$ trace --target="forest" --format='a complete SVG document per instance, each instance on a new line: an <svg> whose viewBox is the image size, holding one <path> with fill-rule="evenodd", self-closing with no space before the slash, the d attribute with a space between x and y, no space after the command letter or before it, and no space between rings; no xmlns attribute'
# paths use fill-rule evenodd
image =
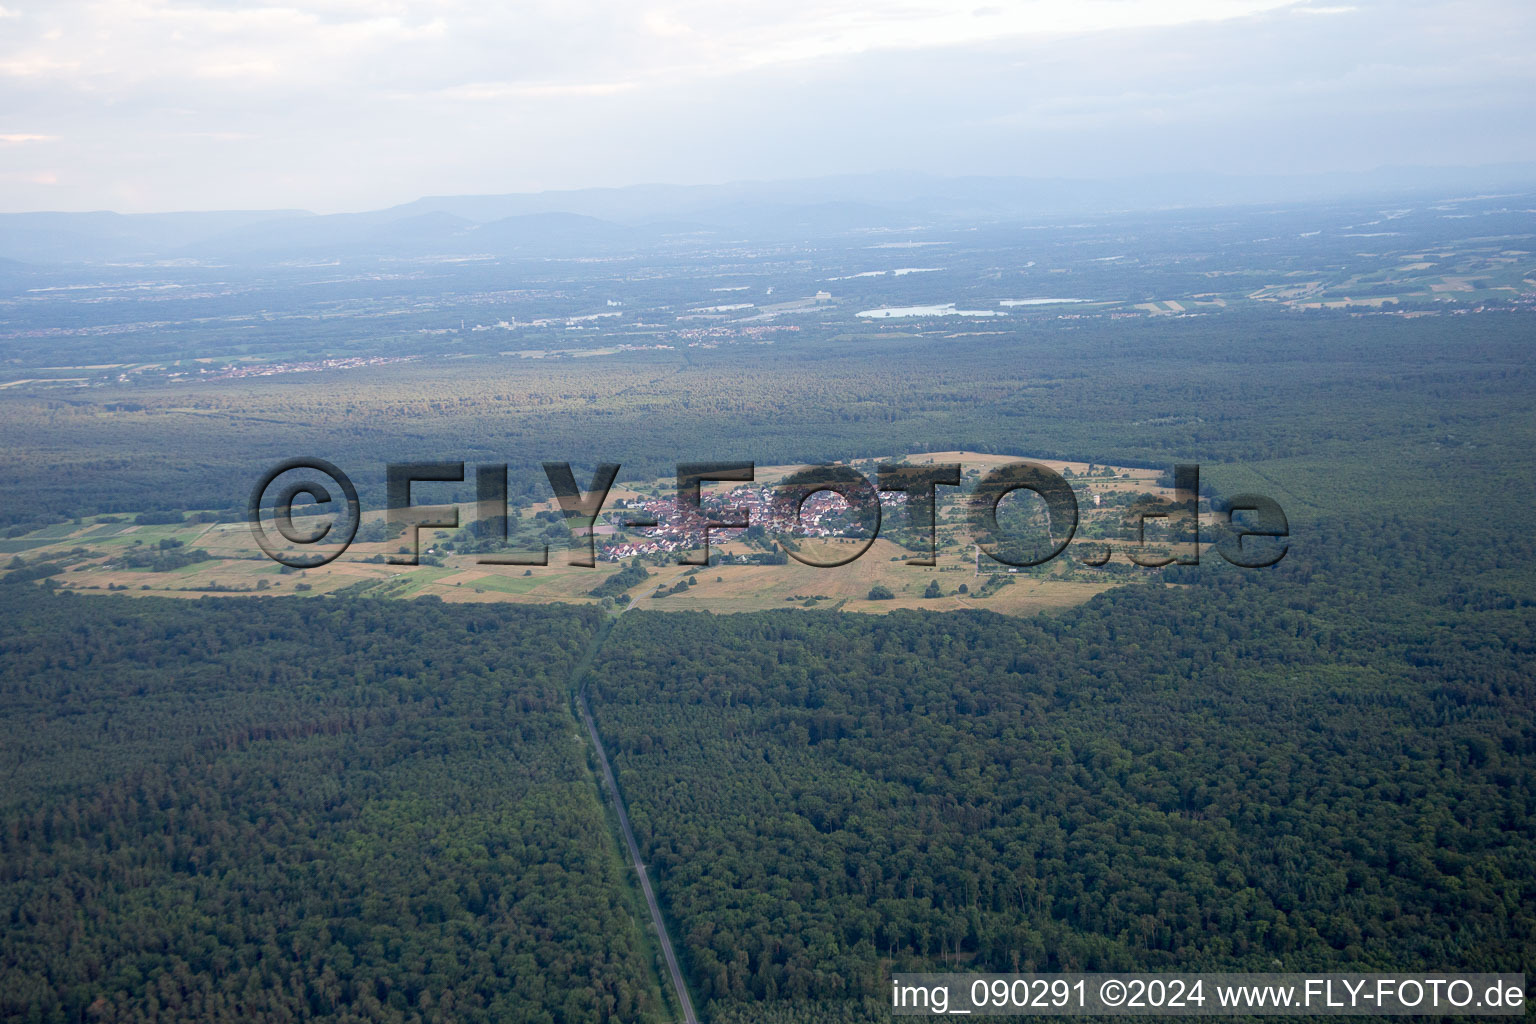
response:
<svg viewBox="0 0 1536 1024"><path fill-rule="evenodd" d="M737 616L679 615L621 619L596 665L592 700L639 838L684 944L692 978L715 1020L747 1019L762 1000L836 1004L877 998L889 970L1430 970L1519 970L1536 955L1536 658L1535 603L1383 566L1393 556L1485 573L1530 562L1531 542L1498 548L1467 532L1387 520L1320 525L1305 554L1260 583L1238 570L1177 570L1182 583L1117 590L1067 614L1021 622L976 612L865 617L808 612Z"/></svg>
<svg viewBox="0 0 1536 1024"><path fill-rule="evenodd" d="M1520 970L1536 953L1536 600L1522 588L1534 543L1479 523L1361 516L1314 523L1301 550L1264 574L1222 566L1168 568L1163 584L1113 590L1070 612L1019 620L982 612L869 616L798 610L739 615L633 612L608 620L597 610L358 600L77 598L31 582L0 590L0 682L6 743L0 873L7 903L2 1015L15 1020L668 1020L653 949L576 725L570 698L585 685L697 1006L712 1022L874 1020L886 971L1191 969Z"/></svg>
<svg viewBox="0 0 1536 1024"><path fill-rule="evenodd" d="M901 335L795 347L630 354L610 361L451 363L207 384L135 387L129 404L95 393L0 391L0 423L11 442L0 455L0 485L17 498L0 506L0 523L23 532L79 515L210 508L241 515L257 478L279 461L298 456L324 457L353 476L367 509L383 508L387 462L430 461L507 464L514 503L550 498L540 461L570 459L579 478L600 462L620 462L622 482L669 477L679 462L724 460L812 464L903 452L956 449L1162 468L1194 461L1225 491L1267 490L1291 512L1445 500L1425 479L1454 469L1480 489L1522 463L1536 438L1526 411L1532 386L1523 321L1505 315L1461 318L1448 348L1446 325L1438 320L1366 320L1322 312L1239 314L1129 323L1054 323L996 337L944 341ZM473 480L440 499L474 500Z"/></svg>
<svg viewBox="0 0 1536 1024"><path fill-rule="evenodd" d="M670 1022L681 1016L573 700L587 696L692 998L705 1024L835 1024L885 1019L882 979L892 970L1524 970L1536 956L1536 564L1529 252L1507 248L1530 214L1494 210L1476 226L1421 209L1388 241L1341 233L1360 211L1337 209L1317 232L1317 210L1162 215L1033 233L996 228L935 241L933 274L858 237L819 247L775 243L556 265L508 262L443 269L191 267L187 292L116 294L151 269L0 267L0 337L16 380L0 382L0 565L0 1019L21 1021ZM390 461L507 464L514 505L546 499L541 460L623 464L620 481L656 481L689 461L865 465L895 453L949 451L1067 460L1157 472L1196 462L1213 500L1245 492L1275 498L1290 520L1287 557L1264 570L1202 563L1107 574L1093 597L1014 618L926 599L877 601L889 615L840 611L809 583L773 612L648 611L619 598L644 585L686 609L706 587L663 558L580 582L577 605L447 603L376 571L326 596L273 566L239 597L61 593L89 552L33 550L110 533L130 571L197 572L222 548L165 526L238 522L254 481L278 460L315 455L346 469L376 513ZM967 322L853 319L888 302L1017 302L1076 293L1082 304ZM1410 296L1394 311L1328 297L1449 283L1476 249L1499 300ZM837 296L741 325L709 309L745 289ZM1030 581L966 568L932 589L991 600ZM519 525L518 544L559 543L565 525L552 510ZM465 551L489 542L466 528L444 540ZM276 361L358 357L346 368Z"/></svg>
<svg viewBox="0 0 1536 1024"><path fill-rule="evenodd" d="M595 632L596 616L577 609L451 609L432 602L204 601L101 601L25 593L13 586L0 599L0 712L6 785L0 799L0 899L6 907L0 961L0 1018L17 1021L517 1021L660 1021L666 1018L641 905L637 906L567 704L566 682Z"/></svg>

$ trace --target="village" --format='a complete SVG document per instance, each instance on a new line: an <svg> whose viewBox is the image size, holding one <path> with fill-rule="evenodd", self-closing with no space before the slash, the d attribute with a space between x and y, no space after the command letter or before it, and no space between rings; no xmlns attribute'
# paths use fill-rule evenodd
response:
<svg viewBox="0 0 1536 1024"><path fill-rule="evenodd" d="M733 540L762 541L762 553L754 555L721 556L719 560L758 561L775 558L775 546L769 538L791 536L797 539L819 539L859 535L844 499L827 491L810 496L801 507L797 524L771 485L736 488L722 494L702 494L697 512L674 496L616 500L612 523L595 527L599 559L616 562L704 549L709 542L717 546ZM720 526L719 523L742 523L746 526ZM623 525L649 522L656 525Z"/></svg>

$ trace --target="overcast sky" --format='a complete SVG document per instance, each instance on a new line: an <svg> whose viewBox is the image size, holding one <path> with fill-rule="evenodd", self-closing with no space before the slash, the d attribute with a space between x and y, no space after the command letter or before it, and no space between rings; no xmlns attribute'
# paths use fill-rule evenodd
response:
<svg viewBox="0 0 1536 1024"><path fill-rule="evenodd" d="M520 0L497 4L435 0L340 0L270 5L229 0L0 0L0 210L306 208L323 212L375 208L430 194L495 193L657 181L695 183L885 170L1105 178L1149 172L1294 172L1358 170L1393 164L1476 164L1536 160L1536 11L1533 0L1361 0L975 0L971 1L789 0Z"/></svg>

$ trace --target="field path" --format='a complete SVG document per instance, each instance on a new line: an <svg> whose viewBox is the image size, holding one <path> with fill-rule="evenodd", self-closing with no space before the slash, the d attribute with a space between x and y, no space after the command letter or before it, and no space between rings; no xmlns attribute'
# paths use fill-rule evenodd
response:
<svg viewBox="0 0 1536 1024"><path fill-rule="evenodd" d="M683 1015L684 1024L698 1024L671 942L644 865L604 747L595 726L585 694L581 692L577 697L579 710L593 743L602 772L603 781L617 816L624 840L640 882Z"/></svg>

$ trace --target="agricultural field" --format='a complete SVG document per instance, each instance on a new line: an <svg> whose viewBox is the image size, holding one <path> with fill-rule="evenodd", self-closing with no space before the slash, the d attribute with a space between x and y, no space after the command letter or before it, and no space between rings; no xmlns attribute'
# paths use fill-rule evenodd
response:
<svg viewBox="0 0 1536 1024"><path fill-rule="evenodd" d="M697 355L719 349L808 348L896 336L926 336L937 341L1136 319L1190 319L1258 309L1413 317L1531 308L1536 302L1536 246L1529 193L1465 197L1424 195L1405 205L1370 202L1278 205L958 225L941 220L915 227L881 227L811 239L714 238L602 247L557 259L508 251L454 259L434 251L342 248L303 260L189 258L160 264L0 265L0 393L70 396L110 389L299 379L418 364L603 363L649 354Z"/></svg>
<svg viewBox="0 0 1536 1024"><path fill-rule="evenodd" d="M558 541L551 543L547 566L482 564L483 553L454 550L473 536L474 504L456 505L463 531L423 528L418 543L422 563L404 566L388 562L408 550L402 537L357 541L333 562L313 568L290 568L265 557L245 521L139 523L113 515L54 525L9 539L14 553L8 572L55 564L63 570L50 578L59 589L84 593L194 598L213 594L347 596L403 598L430 596L453 602L597 604L603 600L592 593L631 561L641 563L648 575L605 596L609 607L688 611L746 612L786 607L833 608L882 613L910 607L936 611L975 607L1015 615L1075 606L1116 585L1155 579L1158 573L1133 566L1123 554L1103 568L1083 564L1076 552L1122 535L1131 500L1172 500L1173 491L1155 470L1046 460L1045 464L1075 483L1081 520L1073 547L1041 567L1016 569L980 554L971 537L964 494L984 474L1017 458L966 451L885 456L859 463L870 474L877 462L956 463L964 467L964 487L940 489L936 513L935 566L907 564L922 553L888 538L905 535L905 509L887 510L882 532L854 562L825 569L785 558L778 564L746 564L778 549L770 538L748 542L742 530L711 531L710 566L678 565L682 557L703 555L684 546L623 561L612 550L666 530L625 530L621 522L641 501L671 502L674 481L661 479L616 486L594 532L599 561L594 568L573 565ZM865 535L813 538L804 555L818 561L841 560L866 547ZM513 537L558 518L558 505L552 498L523 508L510 517ZM737 503L746 485L706 485L704 503ZM364 512L360 538L391 534L384 512ZM798 466L758 466L754 487L776 484ZM1030 499L1008 499L1026 530L1032 512ZM585 541L557 523L575 553ZM193 513L192 520L218 518L211 513ZM890 596L870 598L879 587Z"/></svg>

